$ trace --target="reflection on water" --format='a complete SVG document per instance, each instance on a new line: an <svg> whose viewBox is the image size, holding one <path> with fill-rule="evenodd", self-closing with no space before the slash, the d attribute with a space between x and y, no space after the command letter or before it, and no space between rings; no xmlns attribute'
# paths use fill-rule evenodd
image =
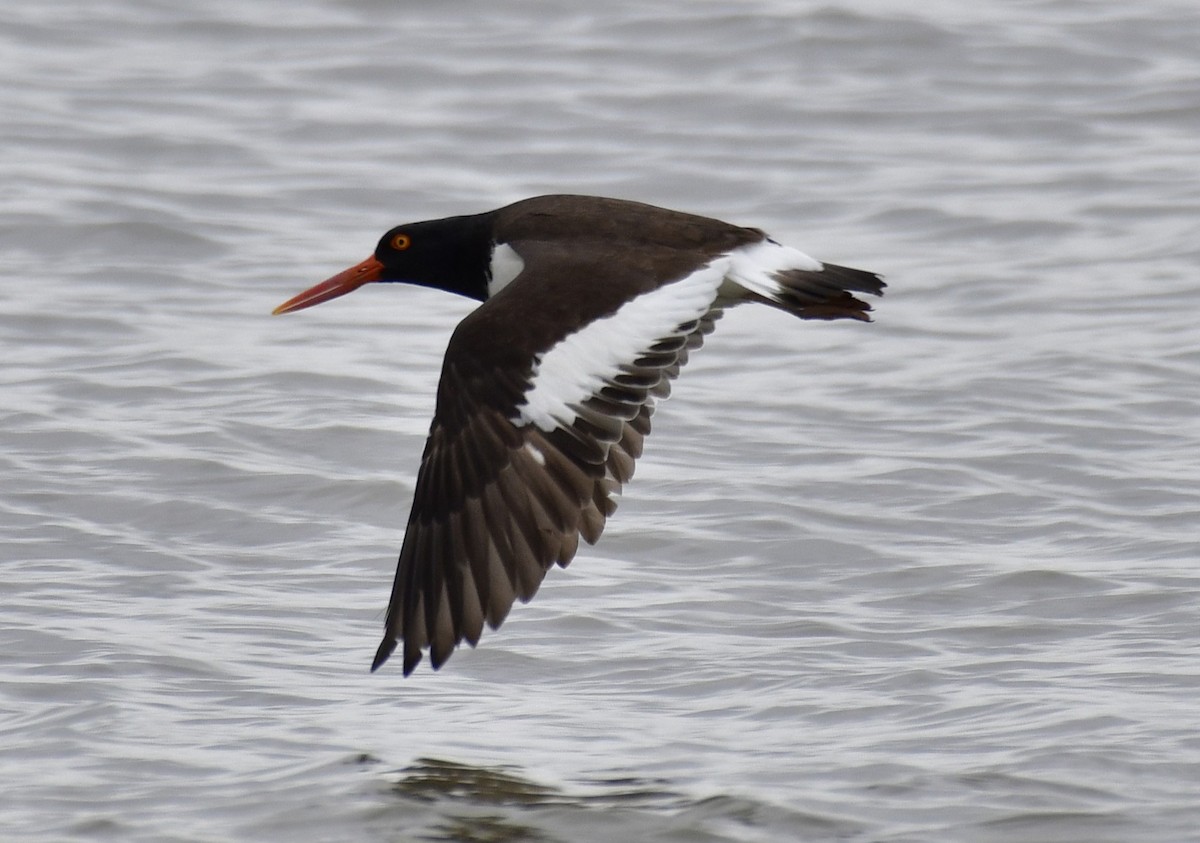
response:
<svg viewBox="0 0 1200 843"><path fill-rule="evenodd" d="M482 767L423 757L395 774L394 794L432 806L431 827L419 833L421 839L491 843L495 841L592 840L712 840L749 835L754 839L785 839L804 830L832 839L848 835L854 826L842 820L802 814L742 798L727 796L690 797L666 788L661 781L632 778L610 778L576 783L572 791L532 781L510 767Z"/></svg>
<svg viewBox="0 0 1200 843"><path fill-rule="evenodd" d="M399 772L395 788L398 793L417 798L432 800L442 799L461 800L474 803L506 805L529 805L546 804L561 797L557 790L522 778L509 768L476 767L443 760L421 758Z"/></svg>
<svg viewBox="0 0 1200 843"><path fill-rule="evenodd" d="M532 826L520 822L521 809L564 802L564 797L553 789L524 779L507 769L476 767L433 759L419 759L401 771L393 789L400 795L437 804L441 821L432 839L470 843L504 843L508 841L542 840L547 839ZM496 813L489 813L488 808L497 809Z"/></svg>

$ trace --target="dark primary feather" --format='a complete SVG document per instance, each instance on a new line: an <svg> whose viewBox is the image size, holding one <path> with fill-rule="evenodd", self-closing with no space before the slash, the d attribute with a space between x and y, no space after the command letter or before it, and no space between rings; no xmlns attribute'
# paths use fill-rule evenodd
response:
<svg viewBox="0 0 1200 843"><path fill-rule="evenodd" d="M551 565L565 565L573 558L580 538L594 544L616 506L615 496L631 477L649 428L654 399L665 396L689 350L698 347L721 311L715 310L654 343L590 397L572 407L575 422L546 432L533 425L513 425L530 372L518 380L503 349L517 346L529 323L508 312L502 293L466 317L452 337L444 362L437 409L418 474L413 507L400 555L386 625L387 632L372 666L377 669L403 639L404 674L410 673L428 647L432 665L439 668L459 642L477 643L484 623L497 628L515 601L531 599ZM567 267L560 260L546 260L521 278L531 285L560 283L585 270L599 287L604 280L597 262L572 250ZM482 360L469 353L481 331L497 351ZM647 289L661 282L647 278Z"/></svg>

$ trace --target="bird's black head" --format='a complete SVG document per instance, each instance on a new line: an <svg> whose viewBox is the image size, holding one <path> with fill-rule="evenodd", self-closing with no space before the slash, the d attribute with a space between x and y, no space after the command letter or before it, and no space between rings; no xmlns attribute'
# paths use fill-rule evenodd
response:
<svg viewBox="0 0 1200 843"><path fill-rule="evenodd" d="M487 298L487 285L492 250L491 213L412 223L396 227L385 234L371 257L292 298L274 310L276 314L302 309L346 294L369 282L401 282L445 290L482 301Z"/></svg>
<svg viewBox="0 0 1200 843"><path fill-rule="evenodd" d="M373 256L382 266L378 280L408 283L445 290L483 301L487 296L486 286L492 247L488 215L472 215L406 224L392 229L381 238Z"/></svg>

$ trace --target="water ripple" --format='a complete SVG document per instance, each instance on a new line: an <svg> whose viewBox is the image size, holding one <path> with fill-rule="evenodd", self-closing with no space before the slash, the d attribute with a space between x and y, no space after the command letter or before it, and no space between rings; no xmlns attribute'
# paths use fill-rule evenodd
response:
<svg viewBox="0 0 1200 843"><path fill-rule="evenodd" d="M0 775L8 785L0 826L28 839L219 840L1183 840L1195 835L1200 580L1194 571L1200 347L1196 331L1197 14L1167 0L1125 8L1049 2L1019 9L952 4L639 3L592 7L510 0L477 8L322 2L289 9L222 2L195 9L131 0L100 6L74 1L9 9L2 32L5 206L0 211L0 420L6 621L0 632ZM731 312L655 416L655 433L605 537L442 672L368 674L449 331L470 305L420 289L369 289L298 318L270 319L278 301L366 255L379 231L405 219L468 212L549 190L623 195L758 225L827 259L884 271L890 284L875 325L803 324L764 309Z"/></svg>

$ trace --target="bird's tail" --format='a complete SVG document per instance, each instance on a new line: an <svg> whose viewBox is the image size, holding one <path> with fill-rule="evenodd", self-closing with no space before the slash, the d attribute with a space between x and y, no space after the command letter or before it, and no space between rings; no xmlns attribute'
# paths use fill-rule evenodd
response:
<svg viewBox="0 0 1200 843"><path fill-rule="evenodd" d="M854 292L881 296L886 285L877 273L818 261L793 248L784 246L769 239L749 248L734 253L729 276L742 290L740 298L764 303L806 319L830 319L849 318L870 322L871 305L856 297Z"/></svg>

